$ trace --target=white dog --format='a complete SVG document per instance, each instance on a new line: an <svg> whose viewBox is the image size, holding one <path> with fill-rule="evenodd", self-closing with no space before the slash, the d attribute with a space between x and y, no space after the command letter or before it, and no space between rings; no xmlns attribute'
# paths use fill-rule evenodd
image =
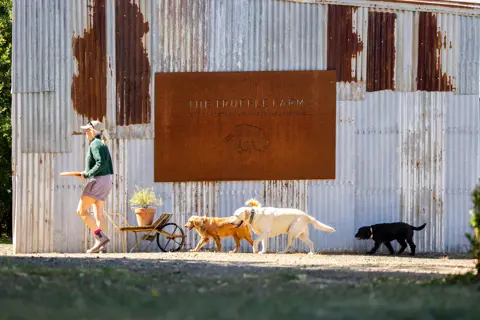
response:
<svg viewBox="0 0 480 320"><path fill-rule="evenodd" d="M294 241L297 237L309 246L309 255L314 253L313 243L309 238L308 222L310 223L317 229L333 233L335 229L327 225L321 223L301 210L290 208L260 207L260 203L254 199L250 199L245 203L252 207L242 207L236 210L234 214L237 220L236 224L238 227L244 224L251 225L253 231L259 235L254 241L253 252L261 254L266 253L268 238L277 236L281 234L288 234L288 242L287 247L279 253L287 253L291 248ZM258 252L258 245L261 240L263 246L262 251Z"/></svg>

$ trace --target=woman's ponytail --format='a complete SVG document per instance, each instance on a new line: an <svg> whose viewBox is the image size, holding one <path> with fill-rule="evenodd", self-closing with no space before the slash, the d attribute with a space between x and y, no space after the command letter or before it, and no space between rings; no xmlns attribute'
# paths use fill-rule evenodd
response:
<svg viewBox="0 0 480 320"><path fill-rule="evenodd" d="M110 140L108 132L105 128L104 130L102 130L101 134L103 142L106 144L108 140L109 141Z"/></svg>

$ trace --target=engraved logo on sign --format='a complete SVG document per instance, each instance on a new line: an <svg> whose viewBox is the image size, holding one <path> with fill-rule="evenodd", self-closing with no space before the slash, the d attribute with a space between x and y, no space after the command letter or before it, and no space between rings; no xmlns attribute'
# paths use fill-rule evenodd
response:
<svg viewBox="0 0 480 320"><path fill-rule="evenodd" d="M225 137L225 141L232 141L235 145L238 153L246 152L250 153L253 151L265 152L268 146L268 142L265 131L261 128L256 126L245 124L242 124L235 126L231 133Z"/></svg>

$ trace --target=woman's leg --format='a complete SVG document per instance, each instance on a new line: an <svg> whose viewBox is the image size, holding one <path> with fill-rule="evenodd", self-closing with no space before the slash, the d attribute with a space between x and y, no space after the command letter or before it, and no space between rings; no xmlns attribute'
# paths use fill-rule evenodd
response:
<svg viewBox="0 0 480 320"><path fill-rule="evenodd" d="M106 229L105 221L103 213L104 211L104 201L96 200L95 200L94 204L93 202L95 218L97 229L104 230Z"/></svg>
<svg viewBox="0 0 480 320"><path fill-rule="evenodd" d="M96 200L96 198L92 206L94 206L95 222L96 227L94 231L95 241L95 245L86 252L89 253L96 253L101 251L106 252L105 245L110 241L104 233L105 227L106 227L103 214L104 206L104 201Z"/></svg>
<svg viewBox="0 0 480 320"><path fill-rule="evenodd" d="M112 180L111 176L101 176L97 177L87 184L84 190L84 195L89 195L94 199L92 203L94 207L95 219L93 219L95 223L94 232L95 242L94 246L87 251L87 253L96 253L104 250L105 245L110 241L108 237L104 233L106 226L103 213L104 213L104 202L108 195L112 187Z"/></svg>
<svg viewBox="0 0 480 320"><path fill-rule="evenodd" d="M93 231L97 230L97 224L94 217L90 214L89 214L88 210L96 200L94 198L86 196L82 196L79 202L77 209L77 213L82 219L89 228Z"/></svg>

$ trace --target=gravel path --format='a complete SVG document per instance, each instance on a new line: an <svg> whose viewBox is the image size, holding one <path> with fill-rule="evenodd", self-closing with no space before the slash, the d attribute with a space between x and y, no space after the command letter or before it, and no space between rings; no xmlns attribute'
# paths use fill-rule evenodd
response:
<svg viewBox="0 0 480 320"><path fill-rule="evenodd" d="M0 243L0 256L12 255L12 245L8 244L4 244Z"/></svg>
<svg viewBox="0 0 480 320"><path fill-rule="evenodd" d="M115 253L93 255L81 254L30 254L12 255L11 245L0 245L0 256L6 256L12 261L20 260L39 264L51 267L83 267L87 268L96 267L125 268L135 272L148 274L154 272L173 274L186 272L200 276L220 276L227 273L230 275L236 273L243 277L264 272L271 272L279 269L299 273L307 274L333 282L354 283L379 277L407 277L413 279L423 279L448 274L455 274L473 271L474 260L461 256L419 255L413 258L407 255L399 256L378 255L370 256L351 254L317 254L313 255L299 254L276 254L256 255L249 253L241 253L237 254L202 252L196 253L185 252L169 253L131 253L127 254Z"/></svg>

